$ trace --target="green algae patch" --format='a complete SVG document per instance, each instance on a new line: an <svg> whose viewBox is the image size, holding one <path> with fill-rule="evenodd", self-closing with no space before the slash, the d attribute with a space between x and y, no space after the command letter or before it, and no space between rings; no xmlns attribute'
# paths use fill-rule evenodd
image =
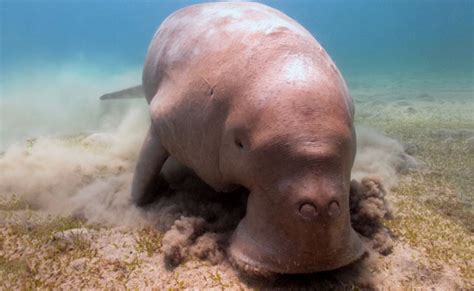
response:
<svg viewBox="0 0 474 291"><path fill-rule="evenodd" d="M43 221L28 221L16 224L12 223L0 226L0 235L2 236L0 252L0 289L20 288L21 289L54 288L60 285L61 281L66 282L69 273L80 270L81 260L83 265L97 256L97 252L92 245L91 238L74 230L87 230L83 221L70 217L50 217ZM50 275L45 277L45 273Z"/></svg>
<svg viewBox="0 0 474 291"><path fill-rule="evenodd" d="M404 182L393 191L396 198L394 204L396 208L396 215L394 219L384 222L398 239L423 252L428 259L432 270L440 270L447 264L459 270L467 287L474 282L474 268L472 264L474 257L474 237L471 230L458 219L447 217L444 213L423 200L424 194L432 189L423 185L418 184L415 180L408 182Z"/></svg>
<svg viewBox="0 0 474 291"><path fill-rule="evenodd" d="M85 222L81 220L75 218L69 217L49 217L45 222L34 224L17 224L11 225L10 231L15 235L20 236L26 235L33 240L37 240L43 242L49 240L56 233L78 228L85 226Z"/></svg>
<svg viewBox="0 0 474 291"><path fill-rule="evenodd" d="M474 107L472 102L447 102L442 105L418 100L408 100L417 109L410 113L402 106L394 101L387 101L376 103L377 111L369 106L359 106L358 123L380 130L404 144L406 150L419 161L419 168L405 173L398 184L392 191L391 199L395 209L394 219L385 222L397 239L420 251L428 259L431 271L439 271L447 264L461 274L465 288L474 288L474 209L474 146L471 141L474 134L474 119L472 114Z"/></svg>
<svg viewBox="0 0 474 291"><path fill-rule="evenodd" d="M0 211L6 211L25 210L32 209L32 206L24 199L20 197L15 196L15 195L8 199L0 197Z"/></svg>
<svg viewBox="0 0 474 291"><path fill-rule="evenodd" d="M149 258L156 253L160 252L162 245L163 234L159 232L151 226L146 226L139 231L136 238L136 245L135 247L138 252L145 252Z"/></svg>
<svg viewBox="0 0 474 291"><path fill-rule="evenodd" d="M34 278L36 274L35 270L31 268L27 260L23 258L15 259L7 259L1 256L0 257L0 278L5 284L7 281L14 282L20 282L17 286L23 289L32 289L36 287L42 287ZM0 288L4 285L0 282Z"/></svg>

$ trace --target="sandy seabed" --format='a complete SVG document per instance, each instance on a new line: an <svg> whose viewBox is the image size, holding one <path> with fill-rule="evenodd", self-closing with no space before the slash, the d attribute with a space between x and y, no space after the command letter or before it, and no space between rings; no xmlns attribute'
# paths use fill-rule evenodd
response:
<svg viewBox="0 0 474 291"><path fill-rule="evenodd" d="M0 289L60 288L181 289L380 289L433 288L441 290L474 289L473 183L474 171L474 121L472 115L474 105L468 91L422 91L409 84L401 91L367 85L361 82L353 85L356 104L358 150L353 172L353 184L351 198L351 216L354 227L364 239L368 252L361 260L343 269L325 273L257 279L244 276L233 268L226 255L225 249L230 235L244 212L246 193L232 193L232 197L219 195L192 177L174 185L163 197L145 210L136 209L129 200L129 188L138 151L147 126L146 113L141 106L121 112L127 112L115 128L83 133L71 132L69 136L39 136L9 147L0 156ZM465 98L446 98L446 94L457 96L464 94ZM169 167L167 174L171 176L174 169Z"/></svg>

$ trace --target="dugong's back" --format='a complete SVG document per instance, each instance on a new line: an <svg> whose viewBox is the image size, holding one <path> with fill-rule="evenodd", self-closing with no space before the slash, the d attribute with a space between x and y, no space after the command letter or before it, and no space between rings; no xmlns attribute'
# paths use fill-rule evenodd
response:
<svg viewBox="0 0 474 291"><path fill-rule="evenodd" d="M258 115L256 108L262 106L263 102L273 102L272 97L262 101L262 94L275 87L275 82L282 73L281 64L290 59L305 62L310 71L304 72L304 76L319 75L322 83L345 89L344 81L328 55L310 33L292 19L280 12L264 5L253 3L221 3L195 5L179 10L166 19L155 34L148 51L143 74L143 88L150 107L153 123L161 143L168 153L180 162L195 171L197 175L216 190L224 190L232 186L233 181L227 181L225 175L221 170L222 138L225 131L227 118L237 110L243 112L249 120ZM299 78L301 73L299 68L285 73L290 79ZM286 77L280 80L284 83L292 81Z"/></svg>
<svg viewBox="0 0 474 291"><path fill-rule="evenodd" d="M255 57L264 59L262 42L268 42L276 39L281 41L280 35L284 34L297 36L308 41L307 47L315 46L326 56L328 56L308 31L292 19L280 12L267 6L256 3L226 3L222 2L193 5L177 11L165 19L154 36L148 51L143 74L143 84L146 97L149 102L155 95L162 81L168 77L177 81L186 70L194 70L196 66L205 65L199 69L205 71L207 66L215 70L213 66L217 64L222 72L227 73L221 66L225 64L235 73L236 69L234 62L243 63L251 61L256 61ZM237 56L234 60L230 59L233 53Z"/></svg>

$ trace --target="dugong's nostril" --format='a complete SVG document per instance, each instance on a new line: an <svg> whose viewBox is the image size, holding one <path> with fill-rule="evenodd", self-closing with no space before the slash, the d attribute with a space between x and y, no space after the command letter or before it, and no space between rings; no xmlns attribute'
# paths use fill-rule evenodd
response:
<svg viewBox="0 0 474 291"><path fill-rule="evenodd" d="M302 216L307 219L311 219L311 220L316 218L318 214L316 206L311 203L303 203L300 207L299 211Z"/></svg>
<svg viewBox="0 0 474 291"><path fill-rule="evenodd" d="M328 206L328 213L329 217L334 218L338 217L340 214L340 207L338 202L336 201L331 201Z"/></svg>

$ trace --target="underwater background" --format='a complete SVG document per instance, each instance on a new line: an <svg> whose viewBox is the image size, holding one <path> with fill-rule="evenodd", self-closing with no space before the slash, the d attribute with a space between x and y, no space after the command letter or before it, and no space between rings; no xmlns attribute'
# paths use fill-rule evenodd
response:
<svg viewBox="0 0 474 291"><path fill-rule="evenodd" d="M72 127L83 130L94 126L101 105L96 96L140 83L142 66L149 42L160 23L175 10L200 1L103 1L1 0L0 5L0 37L1 138L0 148L4 149L14 141L40 133L63 133ZM361 86L384 88L383 94L442 94L442 98L472 98L474 86L474 2L469 0L434 0L324 1L260 1L282 11L298 21L314 35L335 61L356 97Z"/></svg>
<svg viewBox="0 0 474 291"><path fill-rule="evenodd" d="M323 45L349 79L353 74L368 73L394 73L413 71L423 74L454 74L458 77L472 77L474 61L473 2L468 0L368 0L298 1L260 1L284 12L307 28ZM79 0L67 1L41 0L2 0L1 5L1 56L3 77L8 77L9 72L33 67L40 62L49 62L56 64L80 60L84 65L94 65L112 73L127 66L141 66L149 41L160 23L172 12L187 5L205 1L101 1Z"/></svg>

